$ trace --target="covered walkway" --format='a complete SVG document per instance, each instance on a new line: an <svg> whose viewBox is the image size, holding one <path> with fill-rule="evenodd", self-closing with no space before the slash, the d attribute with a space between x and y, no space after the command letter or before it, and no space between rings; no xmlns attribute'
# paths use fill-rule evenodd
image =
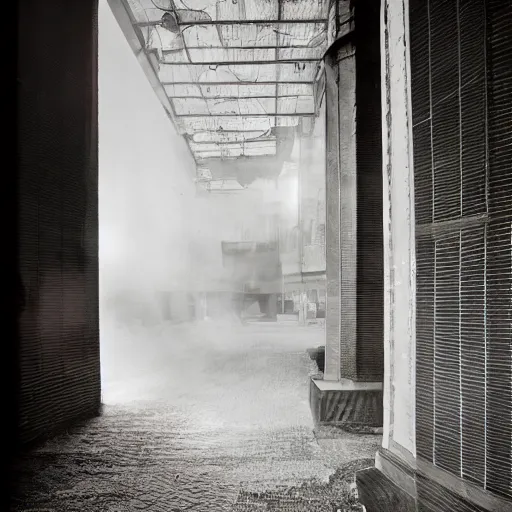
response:
<svg viewBox="0 0 512 512"><path fill-rule="evenodd" d="M229 189L243 189L257 177L276 179L290 154L295 137L311 133L323 91L323 72L322 57L328 46L328 2L320 1L309 2L242 0L230 2L207 0L192 3L179 0L109 0L109 4L126 37L178 132L185 137L197 166L198 187L209 192Z"/></svg>
<svg viewBox="0 0 512 512"><path fill-rule="evenodd" d="M349 489L354 480L354 470L370 467L382 436L334 433L327 429L314 430L307 397L310 376L317 370L305 352L307 347L322 340L322 330L314 325L306 329L282 324L254 324L243 328L222 324L210 324L190 331L190 327L124 331L113 329L105 333L105 337L123 334L123 341L115 352L103 355L107 368L119 368L104 376L104 414L75 428L45 444L20 463L21 483L15 510L94 511L146 510L151 511L258 511L265 503L269 510L331 512L337 507L349 512L361 510ZM198 359L198 350L206 356Z"/></svg>

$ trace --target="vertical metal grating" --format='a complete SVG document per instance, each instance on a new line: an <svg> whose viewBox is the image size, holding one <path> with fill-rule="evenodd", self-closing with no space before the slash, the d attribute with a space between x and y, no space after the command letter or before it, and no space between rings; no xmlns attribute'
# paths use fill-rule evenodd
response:
<svg viewBox="0 0 512 512"><path fill-rule="evenodd" d="M410 22L416 217L417 227L417 455L439 467L501 496L512 498L512 137L512 6L509 2L469 0L410 0Z"/></svg>
<svg viewBox="0 0 512 512"><path fill-rule="evenodd" d="M326 361L334 359L337 346L341 377L361 381L382 381L384 370L384 294L384 270L382 216L383 210L382 185L382 158L380 30L380 2L365 0L358 3L351 2L342 9L352 11L355 29L349 24L342 30L349 30L330 47L326 61L327 185L327 216L330 220L326 233L327 275L327 345Z"/></svg>
<svg viewBox="0 0 512 512"><path fill-rule="evenodd" d="M512 432L512 3L490 0L486 3L487 13L487 67L488 89L487 102L488 120L487 125L489 170L488 179L488 209L490 216L487 237L487 267L486 280L487 302L487 446L487 464L486 469L487 487L495 492L512 496L512 452L511 448Z"/></svg>

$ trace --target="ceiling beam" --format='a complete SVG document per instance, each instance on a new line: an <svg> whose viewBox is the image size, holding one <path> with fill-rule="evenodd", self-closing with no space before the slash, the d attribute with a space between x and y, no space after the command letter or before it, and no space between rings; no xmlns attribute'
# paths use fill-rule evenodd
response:
<svg viewBox="0 0 512 512"><path fill-rule="evenodd" d="M234 163L239 162L243 164L244 161L256 160L265 161L275 161L275 157L278 155L272 154L268 155L244 155L237 157L229 157L225 158L213 157L203 157L199 158L199 164L203 167L208 167L208 162L212 161L216 163L221 160Z"/></svg>
<svg viewBox="0 0 512 512"><path fill-rule="evenodd" d="M208 100L237 101L241 100L266 99L276 99L274 95L265 95L243 96L202 96L194 95L186 96L180 95L178 96L169 96L170 99L193 99ZM285 99L312 98L314 95L302 94L296 94L294 95L279 95L277 99Z"/></svg>
<svg viewBox="0 0 512 512"><path fill-rule="evenodd" d="M236 142L218 143L214 142L204 143L192 143L194 147L198 146L196 151L215 151L223 149L230 149L228 148L224 148L224 146L239 146L242 148L247 145L252 146L252 150L257 149L276 149L277 139L269 139L265 141L255 140L244 142ZM200 146L212 146L212 149L210 149ZM258 144L255 146L253 145ZM230 148L235 149L237 148Z"/></svg>
<svg viewBox="0 0 512 512"><path fill-rule="evenodd" d="M270 19L264 20L210 20L178 21L178 26L205 26L209 25L213 26L226 25L274 25L305 24L326 25L328 21L327 19L297 19L290 20L288 19L284 20ZM157 26L161 24L161 20L137 22L134 24L139 27L146 27Z"/></svg>
<svg viewBox="0 0 512 512"><path fill-rule="evenodd" d="M316 50L321 49L321 45L313 47L305 45L281 45L278 47L275 45L252 45L250 46L188 46L187 48L190 50L270 50L278 48L281 50L291 49L304 50ZM181 48L177 48L175 49L163 49L162 52L163 55L176 53L184 50ZM321 59L324 53L320 57Z"/></svg>
<svg viewBox="0 0 512 512"><path fill-rule="evenodd" d="M314 81L301 80L303 81L260 81L256 82L234 81L225 82L217 81L184 81L166 82L162 82L163 86L181 85L200 86L221 86L225 85L248 86L271 85L314 85Z"/></svg>
<svg viewBox="0 0 512 512"><path fill-rule="evenodd" d="M262 132L266 133L271 131L271 128L264 130L255 128L247 129L238 129L234 130L226 129L217 129L211 130L204 128L206 129L197 130L192 134L187 134L187 137L191 138L194 143L193 136L204 133L213 134L237 133L245 133Z"/></svg>
<svg viewBox="0 0 512 512"><path fill-rule="evenodd" d="M240 148L240 155L233 154L223 155L222 152L223 150L219 148L217 149L201 149L195 150L196 155L201 159L221 158L225 159L232 158L236 158L239 156L257 156L266 157L273 156L277 155L275 145L274 147L256 148L259 154L248 154L243 153L249 148ZM236 147L232 149L236 151ZM205 155L211 155L209 156L203 156Z"/></svg>
<svg viewBox="0 0 512 512"><path fill-rule="evenodd" d="M305 63L320 63L322 58L285 58L287 59L271 60L261 60L239 61L234 60L230 61L196 61L192 62L178 61L159 61L159 65L184 66L221 66L244 65L265 65Z"/></svg>
<svg viewBox="0 0 512 512"><path fill-rule="evenodd" d="M298 113L281 113L273 112L271 113L263 113L243 114L237 113L197 114L177 114L177 118L205 118L228 117L233 117L254 118L277 117L313 117L316 115L314 112Z"/></svg>

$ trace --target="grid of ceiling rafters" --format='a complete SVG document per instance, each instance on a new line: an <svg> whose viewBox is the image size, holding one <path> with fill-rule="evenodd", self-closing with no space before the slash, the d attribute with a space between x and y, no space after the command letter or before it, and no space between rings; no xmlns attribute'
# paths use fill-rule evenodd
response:
<svg viewBox="0 0 512 512"><path fill-rule="evenodd" d="M184 133L198 165L211 159L230 159L244 157L272 156L277 153L276 127L296 126L304 120L315 116L315 97L321 59L327 47L327 7L329 3L325 0L122 0L129 12L133 25L144 48L158 71L158 76L173 109L173 117L180 132Z"/></svg>

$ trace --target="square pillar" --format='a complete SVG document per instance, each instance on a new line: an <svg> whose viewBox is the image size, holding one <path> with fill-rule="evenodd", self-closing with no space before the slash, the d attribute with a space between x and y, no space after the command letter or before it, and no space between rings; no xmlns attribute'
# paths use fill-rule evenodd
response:
<svg viewBox="0 0 512 512"><path fill-rule="evenodd" d="M354 16L354 23L332 44L325 57L327 156L326 174L327 188L327 224L326 239L327 275L326 348L324 380L311 382L311 399L320 403L312 406L316 422L332 424L358 423L370 426L382 426L383 338L384 291L383 287L382 154L381 129L379 3L363 2L350 9L347 2L339 1L336 7L339 15L342 8L354 10L345 14ZM329 399L330 407L322 403Z"/></svg>

